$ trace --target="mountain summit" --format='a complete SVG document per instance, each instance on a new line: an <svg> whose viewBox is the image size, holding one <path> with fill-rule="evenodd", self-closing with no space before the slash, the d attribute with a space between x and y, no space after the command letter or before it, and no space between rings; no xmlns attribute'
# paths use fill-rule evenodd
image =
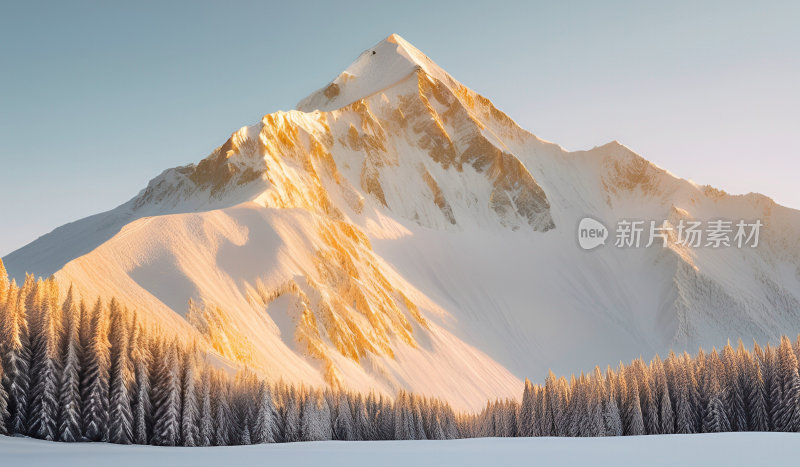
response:
<svg viewBox="0 0 800 467"><path fill-rule="evenodd" d="M115 296L161 326L198 340L232 365L245 365L271 378L312 385L328 385L393 394L401 388L446 399L459 408L478 408L487 398L516 396L523 377L542 378L547 369L569 373L657 352L723 344L729 338L766 340L800 331L800 214L759 195L733 196L677 178L615 142L588 151L568 152L527 132L485 98L459 83L402 38L392 35L366 51L330 83L301 101L296 111L272 113L239 130L197 164L167 169L123 206L61 227L4 258L10 276L20 281L26 272L54 277L88 294ZM589 253L578 247L575 228L588 215L612 227L618 219L662 220L673 226L694 219L760 219L765 225L758 248L687 248L670 241L666 247L620 249L608 244Z"/></svg>
<svg viewBox="0 0 800 467"><path fill-rule="evenodd" d="M397 34L392 34L373 47L364 51L350 66L326 86L313 93L298 103L297 109L306 112L335 110L379 92L407 78L414 73L420 70L450 87L457 87L458 83L425 55Z"/></svg>

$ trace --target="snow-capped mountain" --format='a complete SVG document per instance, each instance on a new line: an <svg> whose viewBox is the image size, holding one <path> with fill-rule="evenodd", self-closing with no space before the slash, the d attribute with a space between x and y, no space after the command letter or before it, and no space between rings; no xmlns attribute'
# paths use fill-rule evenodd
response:
<svg viewBox="0 0 800 467"><path fill-rule="evenodd" d="M495 397L518 397L522 377L543 378L547 368L566 374L654 353L724 344L727 338L764 341L800 331L800 212L782 207L760 194L734 196L675 177L616 142L587 151L569 152L522 129L484 97L465 87L398 35L392 35L364 52L332 82L301 101L295 111L270 113L255 125L243 127L199 163L164 171L132 200L117 208L61 227L3 258L10 275L20 281L26 272L50 275L88 294L115 296L163 325L200 338L224 357L285 381L315 385L338 384L361 391L373 389L390 394L400 388L448 399L455 407L476 408ZM620 219L664 220L674 227L682 220L734 219L759 220L764 224L757 248L689 248L675 245L622 249L609 244L592 251L581 250L576 239L578 222L589 215L611 227Z"/></svg>

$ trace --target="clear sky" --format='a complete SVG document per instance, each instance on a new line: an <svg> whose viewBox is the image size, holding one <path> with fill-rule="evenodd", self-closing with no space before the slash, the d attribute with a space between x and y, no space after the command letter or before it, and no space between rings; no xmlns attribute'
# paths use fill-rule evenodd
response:
<svg viewBox="0 0 800 467"><path fill-rule="evenodd" d="M570 150L586 149L616 139L674 174L735 193L761 192L786 205L800 209L800 2L677 1L641 2L387 2L205 2L201 1L53 2L1 0L0 17L0 257L60 225L114 207L131 198L163 169L201 160L240 126L257 122L263 114L293 108L298 100L330 81L362 51L395 31L465 84L486 96L525 128Z"/></svg>

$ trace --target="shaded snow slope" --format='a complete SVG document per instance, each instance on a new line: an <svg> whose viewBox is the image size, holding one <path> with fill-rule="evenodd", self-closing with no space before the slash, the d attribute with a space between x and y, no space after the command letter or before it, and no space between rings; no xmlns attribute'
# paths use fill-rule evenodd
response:
<svg viewBox="0 0 800 467"><path fill-rule="evenodd" d="M290 382L376 390L392 395L399 387L446 399L459 408L478 408L490 397L518 397L523 377L542 378L550 367L561 375L668 351L724 344L727 338L764 341L800 331L800 212L779 206L762 195L733 196L679 179L616 142L572 154L527 132L483 97L459 83L402 38L394 34L367 51L329 85L300 102L296 111L271 113L254 125L243 127L199 163L166 170L130 201L114 210L61 227L4 258L10 275L20 281L26 271L73 283L86 294L116 295L132 306L151 311L152 318L199 338L223 357ZM765 224L758 249L690 249L671 246L621 250L609 245L587 253L577 247L576 226L588 214L612 228L618 219L664 220L759 219Z"/></svg>

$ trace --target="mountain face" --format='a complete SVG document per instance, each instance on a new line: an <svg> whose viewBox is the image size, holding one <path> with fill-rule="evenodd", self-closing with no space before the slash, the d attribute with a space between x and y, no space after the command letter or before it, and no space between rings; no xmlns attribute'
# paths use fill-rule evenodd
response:
<svg viewBox="0 0 800 467"><path fill-rule="evenodd" d="M402 38L394 34L365 52L332 82L301 101L295 111L273 113L239 130L201 162L164 171L133 199L115 209L61 227L4 258L10 276L20 281L26 272L54 276L87 294L117 297L161 325L196 338L232 363L246 365L275 379L314 385L329 384L393 394L399 387L443 398L460 408L478 408L489 398L518 396L524 376L540 380L548 369L565 373L669 351L724 344L727 339L766 340L800 331L800 212L779 206L762 195L733 196L677 178L615 142L588 151L568 152L525 131L486 99L458 82ZM663 220L674 226L682 220L734 219L759 220L764 224L757 248L687 248L669 241L666 247L615 249L613 240L591 252L578 247L576 227L585 215L601 220L610 228L620 219Z"/></svg>

